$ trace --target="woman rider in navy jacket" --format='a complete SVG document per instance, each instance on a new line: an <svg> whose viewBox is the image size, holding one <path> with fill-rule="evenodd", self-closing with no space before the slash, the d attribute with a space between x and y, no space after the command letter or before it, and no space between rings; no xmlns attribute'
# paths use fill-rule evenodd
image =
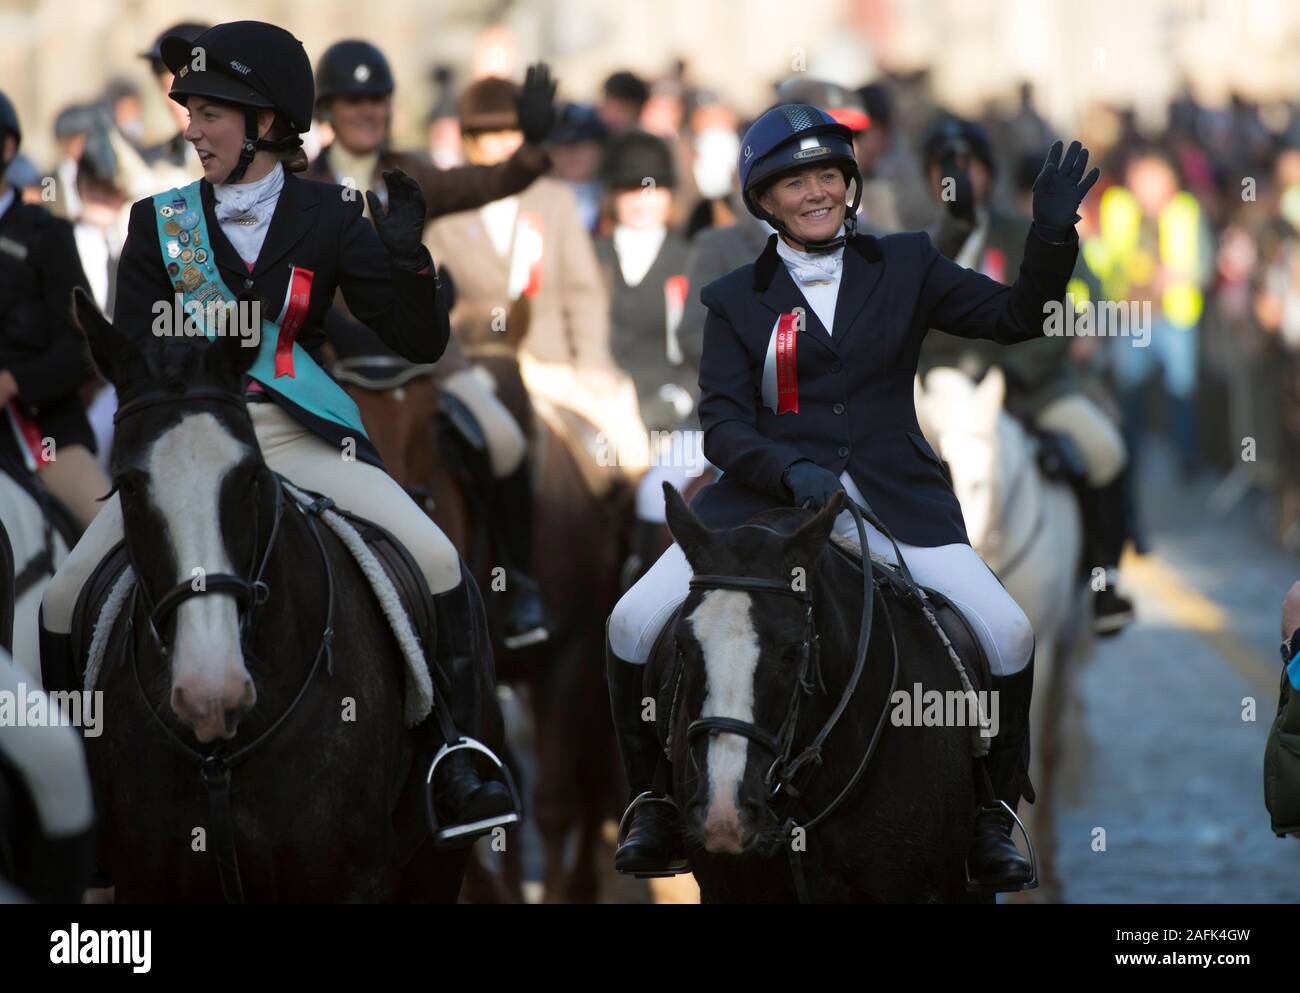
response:
<svg viewBox="0 0 1300 993"><path fill-rule="evenodd" d="M725 476L698 496L693 509L712 529L738 526L760 511L785 505L819 508L837 491L869 505L897 539L916 581L946 595L968 617L988 657L1000 699L1000 729L986 763L996 795L1013 809L1021 796L1034 799L1028 776L1028 712L1033 670L1033 632L1022 611L968 543L960 508L943 465L920 431L913 403L913 384L921 342L928 328L1010 344L1044 335L1044 304L1063 298L1077 254L1076 209L1098 176L1095 169L1085 178L1087 150L1055 144L1034 187L1034 217L1018 279L1009 287L943 258L923 231L875 238L854 233L861 182L849 131L818 108L795 104L773 108L758 119L743 139L739 165L744 201L751 212L777 229L759 259L701 289L707 310L700 378L704 454ZM618 603L609 622L608 671L616 729L633 795L651 790L659 753L653 726L639 720L642 669L661 626L686 596L691 567L674 544ZM679 816L669 804L638 804L615 862L621 872L685 871ZM975 881L994 889L1020 889L1030 878L1030 866L1011 840L1012 817L997 805L979 811L968 866ZM796 375L778 378L773 343L781 318L799 308L806 316L795 337ZM869 550L893 560L892 548L882 534L868 525ZM837 532L857 535L846 511L837 520Z"/></svg>

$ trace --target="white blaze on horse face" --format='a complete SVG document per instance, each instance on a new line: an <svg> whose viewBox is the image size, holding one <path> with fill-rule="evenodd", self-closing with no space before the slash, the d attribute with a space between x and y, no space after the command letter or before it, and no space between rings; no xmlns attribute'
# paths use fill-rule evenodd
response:
<svg viewBox="0 0 1300 993"><path fill-rule="evenodd" d="M249 454L247 447L233 438L219 420L207 413L188 415L153 441L146 460L151 504L163 518L178 568L177 582L194 582L193 569L200 568L207 574L234 573L221 532L219 506L222 483L229 471ZM251 684L242 658L236 602L228 595L201 595L185 600L176 610L177 625L172 660L173 703L184 700L181 716L193 725L198 739L205 742L225 732L225 710L252 703Z"/></svg>
<svg viewBox="0 0 1300 993"><path fill-rule="evenodd" d="M704 594L702 602L690 615L691 630L701 648L707 681L707 691L701 717L726 717L749 723L754 722L754 682L760 654L759 638L750 618L750 595L738 591L713 590ZM748 739L734 734L723 733L709 738L707 748L708 801L704 828L706 849L712 852L740 853L742 841L739 813L739 792L747 761Z"/></svg>

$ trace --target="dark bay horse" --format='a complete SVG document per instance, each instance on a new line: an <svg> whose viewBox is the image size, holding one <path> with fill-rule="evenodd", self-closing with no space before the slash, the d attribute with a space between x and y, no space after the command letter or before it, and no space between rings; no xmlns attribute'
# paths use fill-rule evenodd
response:
<svg viewBox="0 0 1300 993"><path fill-rule="evenodd" d="M894 690L961 692L960 680L935 629L887 584L878 586L867 608L861 568L827 546L841 494L816 513L793 509L769 511L735 530L706 529L671 486L665 486L669 527L695 572L689 595L657 646L647 673L647 694L657 697L657 726L671 753L674 795L685 820L690 862L705 902L964 902L964 863L974 823L975 793L969 726L896 727L891 716ZM858 644L863 617L870 623L869 641Z"/></svg>
<svg viewBox="0 0 1300 993"><path fill-rule="evenodd" d="M136 594L109 647L96 687L104 692L102 736L88 740L88 756L99 814L101 860L123 901L452 902L458 894L467 853L435 850L426 826L424 778L436 745L429 720L410 730L403 721L404 672L401 651L359 566L332 530L292 502L263 458L239 389L257 353L232 334L205 346L190 339L134 339L105 321L88 298L77 293L74 307L98 367L116 386L120 403L112 470L124 517L125 549L136 571ZM493 745L500 738L487 726L464 730ZM204 595L195 595L194 569L205 570ZM467 621L487 641L480 616Z"/></svg>
<svg viewBox="0 0 1300 993"><path fill-rule="evenodd" d="M520 373L516 350L526 319L511 320L512 333L486 347L466 349L469 357L493 375L497 395L528 435L535 493L536 577L553 627L550 641L518 652L508 652L492 632L498 677L525 690L533 721L536 773L532 810L545 847L545 887L548 900L595 901L610 857L601 835L603 822L618 815L623 787L609 715L604 670L604 620L618 597L619 570L627 552L634 508L632 483L613 467L582 466L578 459L591 458L562 433L567 427L584 430L576 416L562 411L560 420L537 416ZM471 472L446 407L453 400L438 392L430 376L424 374L385 391L347 385L391 474L410 491L429 498L432 516L459 549L483 591L489 614L494 611L493 559L485 508L474 499ZM498 891L495 898L518 899L517 863L506 871L506 891ZM588 480L604 473L605 491L593 492Z"/></svg>

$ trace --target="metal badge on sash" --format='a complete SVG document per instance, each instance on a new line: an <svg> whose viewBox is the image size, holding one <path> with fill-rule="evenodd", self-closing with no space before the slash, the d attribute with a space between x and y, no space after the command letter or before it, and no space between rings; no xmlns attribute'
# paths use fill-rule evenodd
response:
<svg viewBox="0 0 1300 993"><path fill-rule="evenodd" d="M798 413L797 346L797 332L803 328L804 313L800 310L779 315L770 338L764 365L762 384L762 403L777 414Z"/></svg>

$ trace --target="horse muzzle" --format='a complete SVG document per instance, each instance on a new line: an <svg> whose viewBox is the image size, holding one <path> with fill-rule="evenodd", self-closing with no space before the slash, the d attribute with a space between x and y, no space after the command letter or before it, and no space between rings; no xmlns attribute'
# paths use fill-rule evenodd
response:
<svg viewBox="0 0 1300 993"><path fill-rule="evenodd" d="M171 705L176 716L191 729L199 742L206 743L218 739L230 739L235 736L239 722L256 701L256 691L252 680L240 665L239 673L242 677L233 674L220 689L205 689L192 683L188 685L177 682L172 688Z"/></svg>

